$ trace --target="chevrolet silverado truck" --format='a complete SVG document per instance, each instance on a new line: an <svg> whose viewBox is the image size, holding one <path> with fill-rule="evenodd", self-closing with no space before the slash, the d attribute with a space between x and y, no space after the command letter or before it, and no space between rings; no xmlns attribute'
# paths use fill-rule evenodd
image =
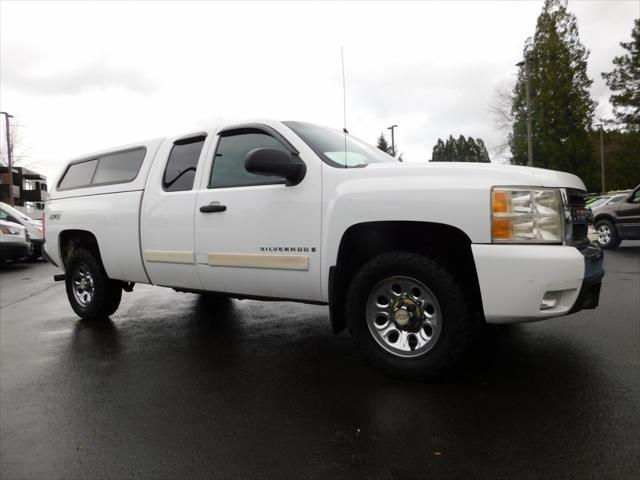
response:
<svg viewBox="0 0 640 480"><path fill-rule="evenodd" d="M52 188L45 210L46 254L50 261L63 268L68 299L75 313L83 319L105 318L117 311L123 291L131 291L135 283L160 285L180 291L243 299L284 300L327 305L334 333L346 328L374 363L389 371L416 378L438 373L454 363L466 346L475 322L508 323L542 320L597 306L603 270L601 249L586 238L591 211L585 207L585 185L572 174L534 168L472 163L403 163L344 132L301 122L254 121L168 138L146 141L85 155L69 162Z"/></svg>

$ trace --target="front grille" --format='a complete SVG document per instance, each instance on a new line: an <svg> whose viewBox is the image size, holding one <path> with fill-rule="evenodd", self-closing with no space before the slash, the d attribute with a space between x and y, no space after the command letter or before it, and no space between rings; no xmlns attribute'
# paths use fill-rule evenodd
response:
<svg viewBox="0 0 640 480"><path fill-rule="evenodd" d="M568 226L570 231L567 241L572 244L577 246L589 243L588 234L588 226L593 222L591 210L586 205L586 201L587 193L580 190L566 189L567 198L571 215L571 222Z"/></svg>

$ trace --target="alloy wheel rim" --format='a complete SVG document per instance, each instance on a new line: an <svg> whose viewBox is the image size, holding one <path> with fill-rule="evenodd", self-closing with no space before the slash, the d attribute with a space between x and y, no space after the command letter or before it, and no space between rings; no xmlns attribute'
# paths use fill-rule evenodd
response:
<svg viewBox="0 0 640 480"><path fill-rule="evenodd" d="M368 297L366 305L366 320L369 331L377 343L385 350L395 356L403 358L414 358L424 355L436 345L442 329L442 313L436 297L428 287L416 279L405 276L391 276L381 281L373 287Z"/></svg>
<svg viewBox="0 0 640 480"><path fill-rule="evenodd" d="M610 228L606 225L600 225L597 230L599 243L603 245L604 245L608 244L611 238L611 232Z"/></svg>
<svg viewBox="0 0 640 480"><path fill-rule="evenodd" d="M75 300L82 306L85 307L90 304L94 296L94 281L90 271L86 264L79 264L74 271L72 279L72 289Z"/></svg>

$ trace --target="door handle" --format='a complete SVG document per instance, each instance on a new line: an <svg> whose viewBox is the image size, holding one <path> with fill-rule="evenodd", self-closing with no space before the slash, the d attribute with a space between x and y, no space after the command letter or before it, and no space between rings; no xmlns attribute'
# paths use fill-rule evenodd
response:
<svg viewBox="0 0 640 480"><path fill-rule="evenodd" d="M200 208L200 212L204 213L208 213L221 212L226 211L227 208L226 205L221 205L221 204L217 202L213 202L210 204L201 206Z"/></svg>

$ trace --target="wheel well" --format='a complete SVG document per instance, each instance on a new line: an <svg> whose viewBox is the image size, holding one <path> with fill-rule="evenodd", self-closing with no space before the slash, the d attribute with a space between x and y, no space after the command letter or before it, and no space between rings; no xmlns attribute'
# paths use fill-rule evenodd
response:
<svg viewBox="0 0 640 480"><path fill-rule="evenodd" d="M96 238L91 232L82 230L65 230L60 233L59 241L60 245L60 253L64 267L66 268L68 261L76 250L81 248L90 252L94 255L100 264L102 264L98 243Z"/></svg>
<svg viewBox="0 0 640 480"><path fill-rule="evenodd" d="M615 224L615 220L611 215L605 214L601 214L594 218L593 223L594 227L600 221L605 220L609 221L613 224Z"/></svg>
<svg viewBox="0 0 640 480"><path fill-rule="evenodd" d="M482 315L482 304L477 274L471 248L471 242L468 236L458 228L443 224L426 222L398 221L383 221L357 224L350 227L342 237L335 266L331 267L329 278L329 296L332 328L335 334L346 327L344 311L344 303L351 280L360 267L370 259L384 252L396 250L412 251L427 254L439 262L454 275L470 300L470 309Z"/></svg>

